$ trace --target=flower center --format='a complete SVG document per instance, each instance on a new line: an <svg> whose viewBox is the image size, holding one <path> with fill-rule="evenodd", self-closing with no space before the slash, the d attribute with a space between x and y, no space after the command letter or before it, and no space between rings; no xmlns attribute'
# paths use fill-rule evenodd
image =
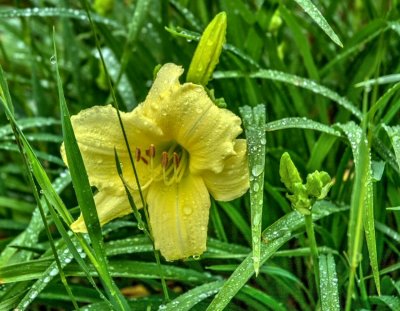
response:
<svg viewBox="0 0 400 311"><path fill-rule="evenodd" d="M165 185L170 185L174 183L178 183L182 178L184 176L189 163L189 153L181 146L177 142L172 142L159 147L157 151L156 148L153 144L143 153L140 148L136 148L135 158L137 162L141 162L147 165L150 169L151 181L164 181Z"/></svg>

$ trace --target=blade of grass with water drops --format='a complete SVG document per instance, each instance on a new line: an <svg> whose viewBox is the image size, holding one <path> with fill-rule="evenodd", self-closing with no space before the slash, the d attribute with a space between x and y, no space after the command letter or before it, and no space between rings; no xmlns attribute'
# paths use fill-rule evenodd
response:
<svg viewBox="0 0 400 311"><path fill-rule="evenodd" d="M283 311L287 310L283 305L283 304L279 302L271 296L262 291L262 290L251 287L251 286L246 285L241 289L240 293L244 294L262 303L263 307L263 308L267 308L276 311Z"/></svg>
<svg viewBox="0 0 400 311"><path fill-rule="evenodd" d="M68 109L65 100L64 93L58 67L57 52L55 44L55 32L53 32L53 42L55 65L56 77L60 108L65 151L69 166L71 177L78 203L84 219L88 232L95 256L93 264L94 264L105 287L116 310L126 310L128 307L125 299L113 281L109 271L103 241L101 229L91 188L84 164L72 126Z"/></svg>
<svg viewBox="0 0 400 311"><path fill-rule="evenodd" d="M36 7L34 8L14 9L8 10L0 10L0 19L8 18L31 17L63 17L76 19L83 20L87 20L87 16L85 12L81 10L66 8L53 8L49 7L41 8ZM97 15L93 13L93 20L97 23L99 23L107 25L117 29L121 29L124 27L114 20L110 19Z"/></svg>
<svg viewBox="0 0 400 311"><path fill-rule="evenodd" d="M340 310L339 296L338 291L338 280L336 272L336 266L333 255L329 254L327 255L320 255L319 258L320 283L321 301L321 305L322 311L331 311Z"/></svg>
<svg viewBox="0 0 400 311"><path fill-rule="evenodd" d="M265 157L265 151L266 139L265 130L266 114L264 105L259 105L253 108L248 106L240 107L240 112L242 117L245 130L248 149L249 172L250 184L250 196L251 218L252 245L254 269L257 276L258 275L260 263L260 252L261 234L263 205Z"/></svg>
<svg viewBox="0 0 400 311"><path fill-rule="evenodd" d="M400 89L400 83L397 83L387 91L385 93L383 96L379 98L376 102L371 108L368 113L368 120L372 120L378 110L382 111L385 107L389 101L392 96Z"/></svg>
<svg viewBox="0 0 400 311"><path fill-rule="evenodd" d="M384 306L388 307L391 311L399 311L400 309L400 298L396 296L391 296L384 295L380 296L370 296L369 298L371 302L371 303L376 304L378 309L376 310L379 310L379 306Z"/></svg>
<svg viewBox="0 0 400 311"><path fill-rule="evenodd" d="M350 309L356 270L361 260L361 250L363 239L362 233L365 233L369 256L370 261L377 291L380 293L380 281L376 245L376 238L375 236L373 190L371 166L371 151L365 135L360 127L353 122L338 125L344 132L348 139L352 150L355 166L355 178L351 200L351 206L348 233L348 253L350 264L350 274L346 305L346 310Z"/></svg>
<svg viewBox="0 0 400 311"><path fill-rule="evenodd" d="M304 78L291 74L279 71L273 70L262 69L251 73L247 73L239 71L215 71L213 75L213 79L230 79L245 78L247 77L264 79L282 82L306 89L316 94L319 94L325 97L330 99L338 104L350 112L360 120L362 119L362 114L360 110L356 107L346 98L341 96L337 93L326 87L319 84L312 80Z"/></svg>
<svg viewBox="0 0 400 311"><path fill-rule="evenodd" d="M274 131L278 130L295 128L297 129L301 128L302 129L308 129L317 131L332 135L333 136L340 137L341 133L333 128L327 125L305 118L294 117L290 118L285 118L267 123L265 125L265 131Z"/></svg>
<svg viewBox="0 0 400 311"><path fill-rule="evenodd" d="M343 47L343 45L341 41L337 35L328 23L324 17L318 9L313 3L311 0L293 0L300 5L303 9L314 21L329 37L332 41L338 45L338 46Z"/></svg>
<svg viewBox="0 0 400 311"><path fill-rule="evenodd" d="M59 125L61 121L51 118L37 117L33 117L31 118L22 118L18 120L19 129L23 131L27 129L41 128L47 126L55 125ZM6 137L13 134L12 130L11 125L0 126L0 138L5 137Z"/></svg>
<svg viewBox="0 0 400 311"><path fill-rule="evenodd" d="M201 285L190 290L179 296L175 299L165 305L160 305L158 310L169 311L187 311L192 309L196 305L200 302L213 295L217 293L222 286L225 281L217 281Z"/></svg>
<svg viewBox="0 0 400 311"><path fill-rule="evenodd" d="M269 258L275 254L277 250L293 237L292 233L305 225L304 218L300 213L294 211L279 219L273 224L263 231L262 236L264 243L261 244L261 257L260 266L266 262ZM246 283L254 273L252 254L249 254L247 257L231 275L214 299L208 307L207 311L218 311L223 310L236 294ZM347 207L339 208L330 202L324 201L319 201L314 205L312 215L314 221L328 216L335 213L347 210Z"/></svg>
<svg viewBox="0 0 400 311"><path fill-rule="evenodd" d="M389 75L383 76L377 78L368 80L355 84L355 87L370 87L376 84L380 85L381 84L385 84L399 82L400 80L400 74L393 74Z"/></svg>
<svg viewBox="0 0 400 311"><path fill-rule="evenodd" d="M383 125L383 127L387 133L391 141L391 143L395 153L397 163L400 170L400 127L399 125L395 126L391 126Z"/></svg>

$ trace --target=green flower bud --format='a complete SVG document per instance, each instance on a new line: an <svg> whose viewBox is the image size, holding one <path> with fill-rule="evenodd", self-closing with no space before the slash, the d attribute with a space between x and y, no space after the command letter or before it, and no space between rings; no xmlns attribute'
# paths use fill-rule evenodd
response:
<svg viewBox="0 0 400 311"><path fill-rule="evenodd" d="M95 0L93 7L94 11L100 15L105 15L113 9L114 5L114 0Z"/></svg>
<svg viewBox="0 0 400 311"><path fill-rule="evenodd" d="M219 57L221 53L225 40L227 22L226 13L222 12L215 16L213 20L207 26L202 35L191 62L187 76L187 81L205 86L208 82L215 68L219 61Z"/></svg>
<svg viewBox="0 0 400 311"><path fill-rule="evenodd" d="M330 189L333 184L330 177L328 173L323 171L322 172L316 171L314 173L310 174L308 174L307 179L306 188L309 195L314 197L319 200L325 198Z"/></svg>
<svg viewBox="0 0 400 311"><path fill-rule="evenodd" d="M286 151L282 156L280 162L280 167L279 172L281 179L285 186L290 192L294 193L296 188L297 188L296 184L302 184L302 180L296 167L292 161L289 154Z"/></svg>
<svg viewBox="0 0 400 311"><path fill-rule="evenodd" d="M275 32L279 29L282 24L282 18L280 16L279 10L276 10L273 15L270 21L268 29L271 32Z"/></svg>
<svg viewBox="0 0 400 311"><path fill-rule="evenodd" d="M312 206L316 200L321 200L326 197L333 183L328 173L316 171L314 173L308 174L306 184L303 184L298 171L291 159L289 154L286 151L282 156L280 162L280 168L279 172L281 177L281 181L285 184L285 186L291 194L287 193L286 197L290 200L292 208L304 215L310 215Z"/></svg>

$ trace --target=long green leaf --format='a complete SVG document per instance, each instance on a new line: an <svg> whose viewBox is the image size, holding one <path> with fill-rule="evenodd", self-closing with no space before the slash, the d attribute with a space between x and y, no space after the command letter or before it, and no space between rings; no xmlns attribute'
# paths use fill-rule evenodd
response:
<svg viewBox="0 0 400 311"><path fill-rule="evenodd" d="M298 129L308 129L317 131L325 133L334 136L340 137L341 133L331 127L321 123L305 118L291 117L293 118L285 118L275 121L270 122L265 125L265 131L274 131L284 129L289 129L293 128Z"/></svg>
<svg viewBox="0 0 400 311"><path fill-rule="evenodd" d="M356 175L351 200L350 223L348 229L348 249L351 271L349 286L347 295L351 296L353 291L352 284L356 269L361 259L362 233L365 233L370 260L376 287L379 294L380 292L380 283L379 270L377 256L375 231L373 205L373 192L371 160L371 152L366 140L366 137L361 128L352 121L346 124L338 125L345 133L350 143L352 150L355 163L355 169ZM350 297L348 297L346 308L349 308Z"/></svg>
<svg viewBox="0 0 400 311"><path fill-rule="evenodd" d="M252 243L254 268L257 276L259 271L260 255L261 231L262 225L263 199L264 191L263 187L264 183L265 157L265 153L266 137L264 127L266 119L265 106L263 105L259 105L253 108L246 106L240 108L240 109L245 129L248 148L248 155L250 178L250 195L251 217L251 221Z"/></svg>
<svg viewBox="0 0 400 311"><path fill-rule="evenodd" d="M343 47L342 43L337 35L328 23L324 17L318 9L313 3L311 0L293 0L296 2L300 5L303 9L314 21L331 39L334 42L341 47Z"/></svg>
<svg viewBox="0 0 400 311"><path fill-rule="evenodd" d="M332 100L344 108L349 111L359 119L361 120L362 114L360 110L352 104L349 100L326 87L319 84L312 80L303 78L295 75L286 73L281 71L261 69L261 70L254 72L250 73L246 73L239 71L215 71L213 75L213 79L233 79L250 77L251 78L257 78L270 80L282 82L294 85L295 86L307 89L314 93L319 94L323 96Z"/></svg>
<svg viewBox="0 0 400 311"><path fill-rule="evenodd" d="M321 305L322 311L331 311L340 310L339 296L338 287L338 280L336 272L336 267L334 259L332 255L328 254L329 255L320 255L319 258L320 283L321 301Z"/></svg>

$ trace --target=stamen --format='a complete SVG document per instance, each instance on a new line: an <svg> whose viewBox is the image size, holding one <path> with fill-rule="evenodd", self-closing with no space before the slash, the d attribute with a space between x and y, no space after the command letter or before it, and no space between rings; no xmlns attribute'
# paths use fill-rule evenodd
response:
<svg viewBox="0 0 400 311"><path fill-rule="evenodd" d="M150 158L154 158L156 153L156 150L154 144L151 144L149 150L149 156Z"/></svg>
<svg viewBox="0 0 400 311"><path fill-rule="evenodd" d="M135 158L137 162L139 162L141 158L141 150L138 148L136 148L135 154Z"/></svg>
<svg viewBox="0 0 400 311"><path fill-rule="evenodd" d="M165 150L162 154L162 157L161 162L164 172L168 164L168 154Z"/></svg>
<svg viewBox="0 0 400 311"><path fill-rule="evenodd" d="M175 151L173 154L173 159L175 167L178 168L179 166L180 161L179 156Z"/></svg>

